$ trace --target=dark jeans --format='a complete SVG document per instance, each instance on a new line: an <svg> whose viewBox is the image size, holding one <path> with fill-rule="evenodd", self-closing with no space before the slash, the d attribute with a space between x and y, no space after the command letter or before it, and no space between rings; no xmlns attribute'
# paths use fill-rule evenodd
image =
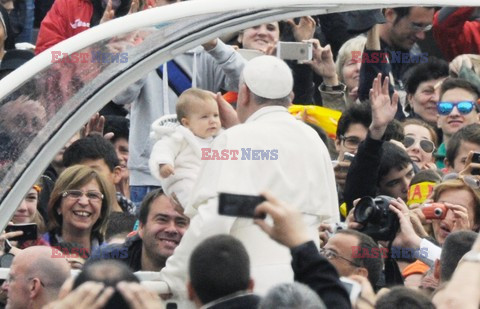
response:
<svg viewBox="0 0 480 309"><path fill-rule="evenodd" d="M130 199L135 205L138 211L139 208L143 199L147 193L156 189L161 188L158 186L130 186Z"/></svg>

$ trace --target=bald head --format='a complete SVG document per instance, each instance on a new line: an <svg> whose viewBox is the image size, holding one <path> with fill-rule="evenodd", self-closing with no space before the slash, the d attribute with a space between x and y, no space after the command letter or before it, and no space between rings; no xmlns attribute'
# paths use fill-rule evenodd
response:
<svg viewBox="0 0 480 309"><path fill-rule="evenodd" d="M33 246L20 251L13 260L10 270L10 282L3 288L7 290L8 297L7 308L40 308L47 303L56 299L60 288L66 279L70 277L70 267L66 259L55 257L52 253L52 248L45 246Z"/></svg>

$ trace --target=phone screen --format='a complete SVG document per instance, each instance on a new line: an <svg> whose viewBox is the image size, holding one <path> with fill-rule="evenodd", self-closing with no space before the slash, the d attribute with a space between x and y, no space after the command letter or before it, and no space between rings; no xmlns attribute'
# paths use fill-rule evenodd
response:
<svg viewBox="0 0 480 309"><path fill-rule="evenodd" d="M8 225L5 230L8 234L8 232L19 231L23 231L23 235L11 238L8 240L17 241L36 240L37 238L37 225L34 223L28 223L26 224Z"/></svg>
<svg viewBox="0 0 480 309"><path fill-rule="evenodd" d="M259 216L255 216L255 208L266 199L261 196L245 195L225 193L219 193L219 214L230 216L250 218L265 218L265 215Z"/></svg>

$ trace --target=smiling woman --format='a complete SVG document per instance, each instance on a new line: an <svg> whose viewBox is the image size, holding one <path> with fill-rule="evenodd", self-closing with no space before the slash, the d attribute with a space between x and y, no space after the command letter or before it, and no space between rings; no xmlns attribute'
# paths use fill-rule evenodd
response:
<svg viewBox="0 0 480 309"><path fill-rule="evenodd" d="M419 119L409 119L402 123L405 137L403 143L409 156L416 165L421 169L435 169L436 167L434 163L434 152L437 146L438 141L436 132L429 124Z"/></svg>
<svg viewBox="0 0 480 309"><path fill-rule="evenodd" d="M52 245L56 245L62 241L79 243L90 251L103 242L107 219L110 212L112 194L103 176L96 171L86 166L75 165L65 170L59 177L52 192L48 207L49 224L48 226L49 232L43 237Z"/></svg>

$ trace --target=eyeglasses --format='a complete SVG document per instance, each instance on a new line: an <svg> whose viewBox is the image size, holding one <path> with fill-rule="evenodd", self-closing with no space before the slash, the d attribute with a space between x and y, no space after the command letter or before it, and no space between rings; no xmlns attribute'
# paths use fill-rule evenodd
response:
<svg viewBox="0 0 480 309"><path fill-rule="evenodd" d="M348 259L341 256L337 253L332 250L323 248L322 247L319 251L320 253L328 259L335 259L339 258L350 263L351 264L357 267L363 267L357 263L353 261Z"/></svg>
<svg viewBox="0 0 480 309"><path fill-rule="evenodd" d="M480 179L474 176L468 175L463 175L463 176L456 173L451 173L446 175L442 178L442 182L444 181L451 180L460 179L471 188L475 190L476 190L480 189Z"/></svg>
<svg viewBox="0 0 480 309"><path fill-rule="evenodd" d="M346 137L342 135L340 137L341 141L343 141L345 147L349 148L350 149L357 149L359 145L362 141L361 139L355 136L352 136Z"/></svg>
<svg viewBox="0 0 480 309"><path fill-rule="evenodd" d="M439 114L442 115L449 115L452 111L454 107L457 107L457 109L460 113L464 115L468 114L472 111L474 107L474 103L472 101L468 101L452 102L443 101L437 103L437 109Z"/></svg>
<svg viewBox="0 0 480 309"><path fill-rule="evenodd" d="M435 146L433 142L428 140L418 140L412 137L410 136L405 136L404 140L403 141L403 145L407 148L408 148L414 145L418 141L420 141L419 142L421 149L427 153L431 153L435 150Z"/></svg>
<svg viewBox="0 0 480 309"><path fill-rule="evenodd" d="M431 30L433 26L432 24L431 24L424 26L421 24L416 23L412 22L410 24L411 31L412 30L416 32L427 32Z"/></svg>
<svg viewBox="0 0 480 309"><path fill-rule="evenodd" d="M73 199L79 199L84 195L92 202L99 202L103 200L104 196L103 194L97 191L90 191L84 192L80 190L67 190L62 193L62 197L67 197Z"/></svg>

